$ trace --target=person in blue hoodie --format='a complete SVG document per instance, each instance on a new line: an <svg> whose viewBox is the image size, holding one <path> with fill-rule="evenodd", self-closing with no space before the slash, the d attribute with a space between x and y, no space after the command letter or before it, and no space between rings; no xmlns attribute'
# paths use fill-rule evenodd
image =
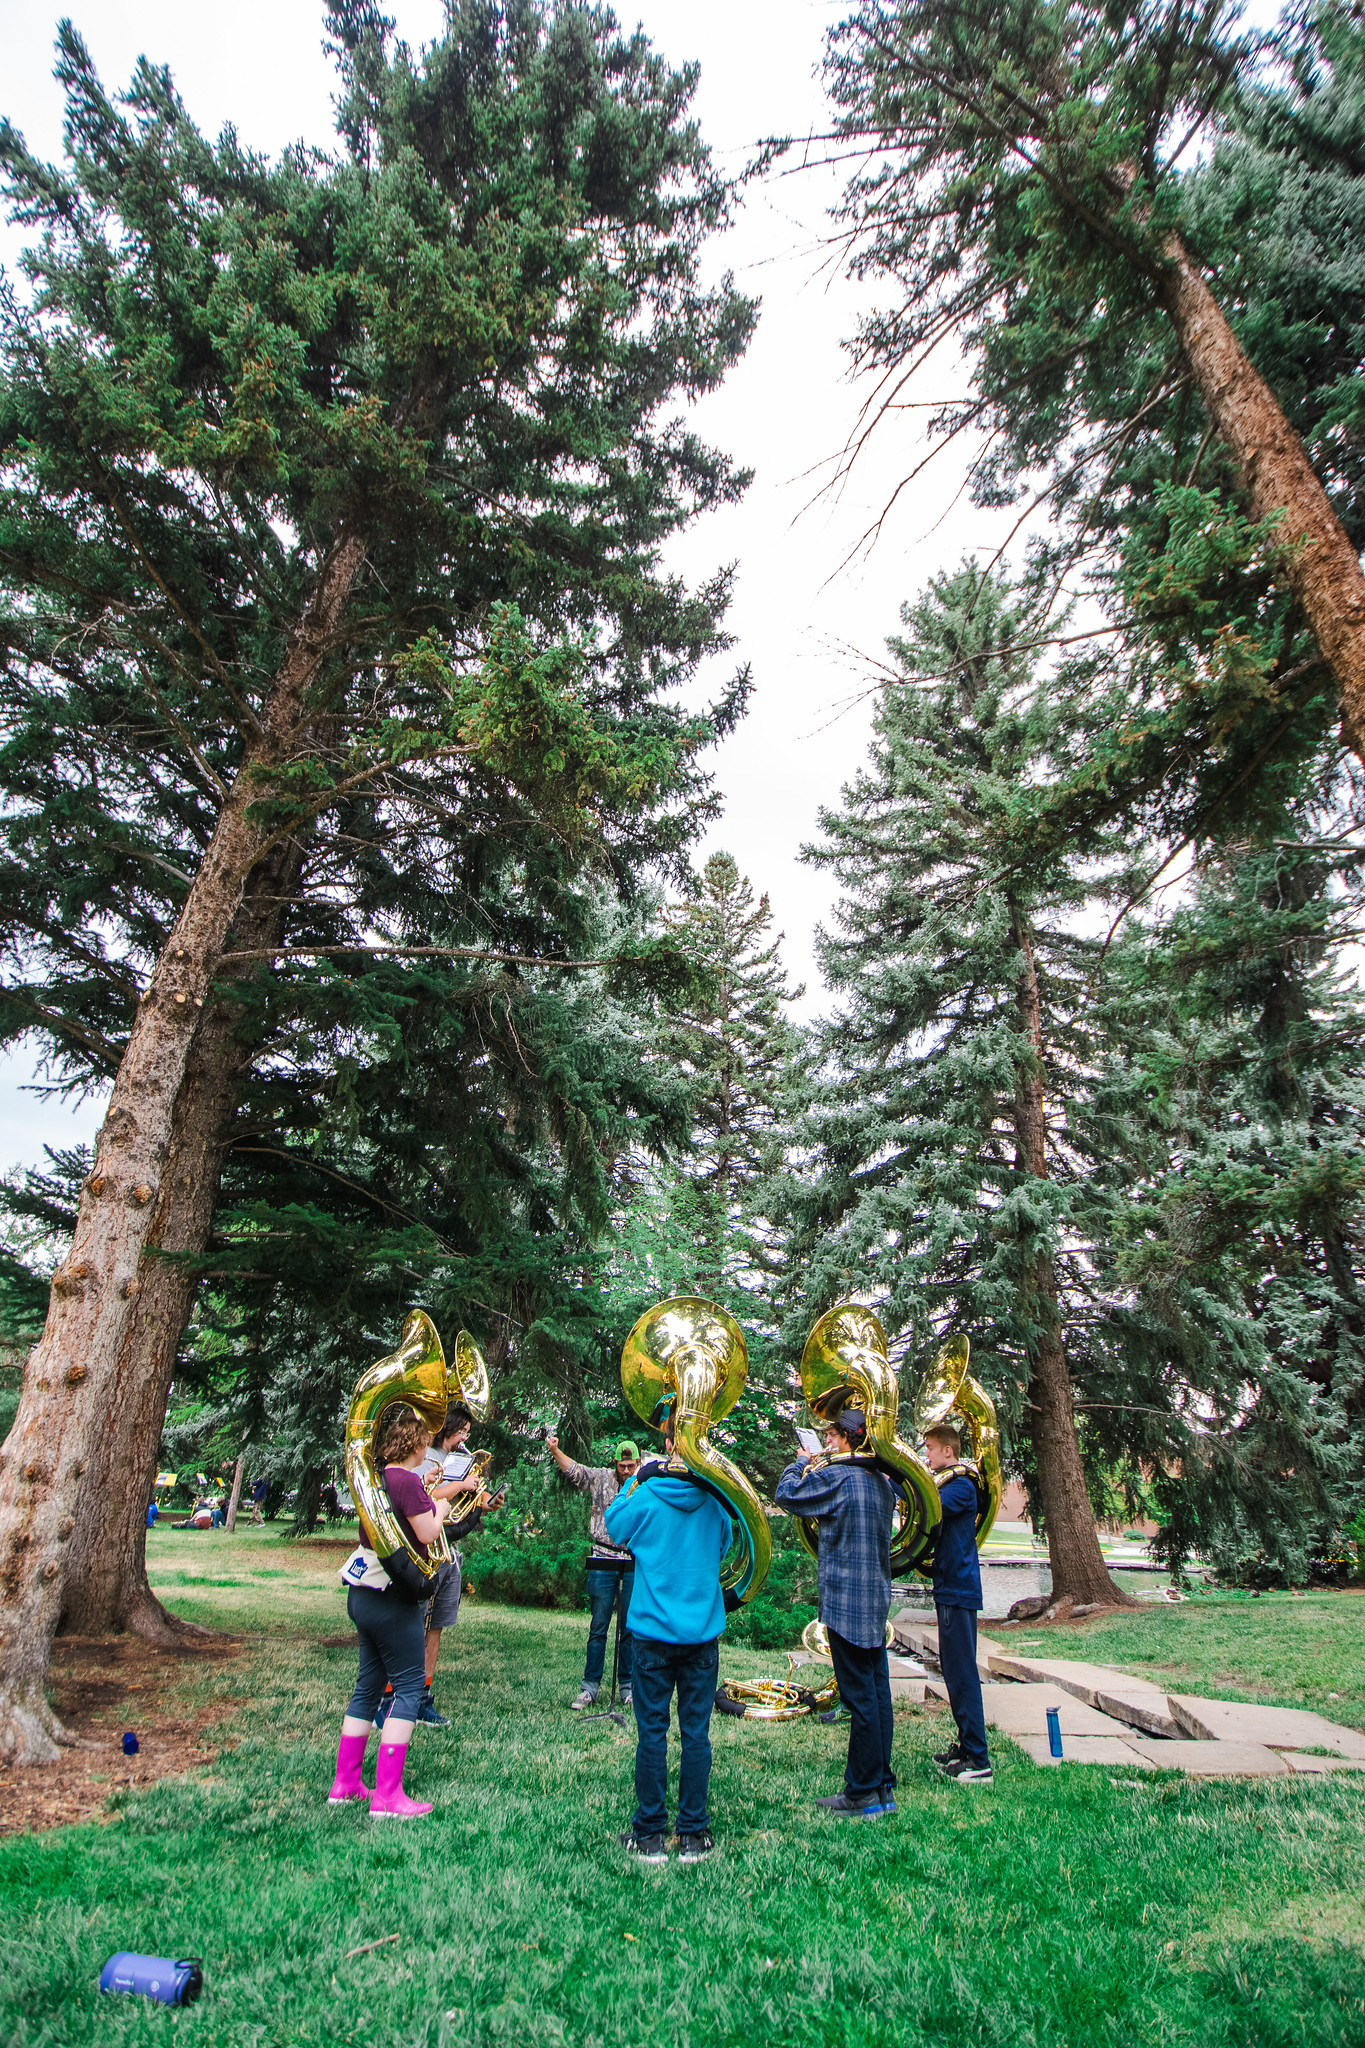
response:
<svg viewBox="0 0 1365 2048"><path fill-rule="evenodd" d="M635 1775L636 1809L630 1829L619 1838L627 1852L650 1864L666 1863L668 1738L671 1699L676 1692L680 1751L677 1815L680 1863L698 1862L714 1848L707 1803L711 1762L709 1724L718 1683L718 1643L726 1622L718 1571L733 1538L730 1515L717 1498L690 1478L676 1476L655 1461L605 1508L605 1527L610 1541L630 1550L636 1563L630 1622L633 1645L633 1702L637 1728ZM674 1449L671 1434L665 1441L669 1457Z"/></svg>
<svg viewBox="0 0 1365 2048"><path fill-rule="evenodd" d="M977 1616L983 1601L976 1536L977 1518L982 1498L976 1466L962 1459L960 1435L949 1423L927 1431L925 1457L938 1487L942 1516L933 1557L933 1591L938 1623L938 1650L940 1665L958 1731L957 1743L934 1757L944 1775L964 1784L992 1784L993 1772L988 1753L977 1653Z"/></svg>

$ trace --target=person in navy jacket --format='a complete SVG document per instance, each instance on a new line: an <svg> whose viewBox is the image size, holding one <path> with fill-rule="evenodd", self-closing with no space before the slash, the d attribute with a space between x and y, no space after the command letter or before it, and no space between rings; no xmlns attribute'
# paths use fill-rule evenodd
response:
<svg viewBox="0 0 1365 2048"><path fill-rule="evenodd" d="M981 1497L975 1467L963 1460L958 1431L946 1424L926 1433L926 1461L938 1484L942 1515L933 1562L933 1590L937 1615L939 1661L958 1732L957 1742L935 1758L944 1774L962 1783L990 1783L994 1778L987 1747L981 1686L977 1663L977 1616L983 1601L975 1530Z"/></svg>
<svg viewBox="0 0 1365 2048"><path fill-rule="evenodd" d="M718 1683L718 1642L726 1622L718 1571L733 1538L730 1514L714 1495L689 1478L676 1476L654 1460L605 1507L604 1524L610 1541L633 1553L635 1576L629 1619L633 1646L633 1704L637 1727L635 1786L637 1804L631 1829L620 1837L622 1846L646 1863L666 1862L667 1812L667 1743L671 1700L676 1691L680 1750L677 1817L680 1863L697 1862L714 1848L707 1805L711 1759L709 1724Z"/></svg>

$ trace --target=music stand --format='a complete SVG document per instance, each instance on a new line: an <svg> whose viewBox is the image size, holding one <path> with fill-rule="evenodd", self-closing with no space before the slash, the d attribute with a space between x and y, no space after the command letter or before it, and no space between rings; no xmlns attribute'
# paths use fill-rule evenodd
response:
<svg viewBox="0 0 1365 2048"><path fill-rule="evenodd" d="M617 1584L613 1597L612 1622L612 1669L610 1703L608 1709L585 1712L583 1716L584 1721L602 1718L611 1720L624 1729L626 1724L623 1714L617 1710L619 1659L620 1597L620 1579L625 1572L634 1568L634 1558L613 1559L597 1558L591 1561L591 1568L596 1571L610 1571L616 1574Z"/></svg>

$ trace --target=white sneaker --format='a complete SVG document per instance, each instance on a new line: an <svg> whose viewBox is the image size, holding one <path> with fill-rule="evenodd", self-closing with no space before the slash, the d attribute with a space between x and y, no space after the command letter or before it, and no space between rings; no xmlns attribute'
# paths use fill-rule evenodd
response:
<svg viewBox="0 0 1365 2048"><path fill-rule="evenodd" d="M594 1705L596 1697L596 1691L585 1684L580 1691L578 1696L570 1705L572 1711L581 1711Z"/></svg>

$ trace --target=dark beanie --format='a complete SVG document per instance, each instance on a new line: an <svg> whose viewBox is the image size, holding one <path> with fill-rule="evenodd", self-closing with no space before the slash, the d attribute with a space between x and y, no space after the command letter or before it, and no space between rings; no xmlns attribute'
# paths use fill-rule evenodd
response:
<svg viewBox="0 0 1365 2048"><path fill-rule="evenodd" d="M835 1424L848 1438L855 1447L866 1436L866 1419L864 1411L857 1407L846 1407L833 1419Z"/></svg>

